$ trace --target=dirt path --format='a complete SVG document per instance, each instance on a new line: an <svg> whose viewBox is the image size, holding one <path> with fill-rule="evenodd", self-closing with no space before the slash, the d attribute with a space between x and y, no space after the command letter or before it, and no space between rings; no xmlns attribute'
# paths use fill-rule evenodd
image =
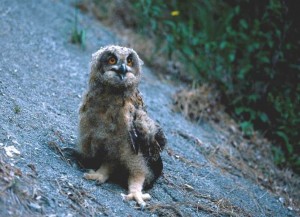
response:
<svg viewBox="0 0 300 217"><path fill-rule="evenodd" d="M144 79L141 85L141 90L145 98L150 116L159 121L165 130L170 144L162 156L165 165L164 174L149 192L153 197L145 211L137 210L134 202L123 202L120 193L126 193L126 189L109 182L98 187L94 182L83 180L81 171L71 166L59 155L59 151L53 151L58 147L69 147L76 143L77 111L81 96L86 86L88 75L88 66L91 54L101 46L121 42L112 32L87 15L79 14L80 25L87 29L87 47L84 51L79 47L68 42L74 23L74 9L68 1L48 0L35 1L1 0L0 5L0 97L0 173L7 176L0 179L0 216L170 216L295 216L296 214L284 207L276 197L243 176L226 173L211 163L203 153L211 144L224 142L222 137L207 124L196 125L186 121L181 115L170 112L171 96L177 89L158 80L149 69L144 68Z"/></svg>

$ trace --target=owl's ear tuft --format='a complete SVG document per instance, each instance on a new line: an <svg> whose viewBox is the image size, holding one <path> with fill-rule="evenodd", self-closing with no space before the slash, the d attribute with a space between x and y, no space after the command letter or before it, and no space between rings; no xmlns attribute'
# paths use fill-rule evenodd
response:
<svg viewBox="0 0 300 217"><path fill-rule="evenodd" d="M101 58L100 57L105 50L104 48L100 48L99 50L92 54L92 60L96 60L97 58Z"/></svg>
<svg viewBox="0 0 300 217"><path fill-rule="evenodd" d="M143 59L142 61L140 58L138 58L139 62L140 67L141 66L144 65Z"/></svg>

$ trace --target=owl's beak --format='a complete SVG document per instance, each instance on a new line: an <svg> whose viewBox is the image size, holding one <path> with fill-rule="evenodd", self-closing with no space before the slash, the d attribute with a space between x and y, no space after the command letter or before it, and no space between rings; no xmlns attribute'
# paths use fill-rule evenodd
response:
<svg viewBox="0 0 300 217"><path fill-rule="evenodd" d="M123 80L125 76L128 71L128 70L125 64L121 64L117 71L118 74L121 80Z"/></svg>

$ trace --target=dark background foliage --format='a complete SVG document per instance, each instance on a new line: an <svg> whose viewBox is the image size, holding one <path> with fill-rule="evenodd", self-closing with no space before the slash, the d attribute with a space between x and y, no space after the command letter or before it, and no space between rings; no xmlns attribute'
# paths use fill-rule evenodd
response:
<svg viewBox="0 0 300 217"><path fill-rule="evenodd" d="M184 1L143 0L138 2L132 1L131 7L137 16L127 24L154 39L158 50L170 59L178 59L184 64L185 72L193 76L193 86L208 83L215 86L221 94L222 101L227 107L227 111L238 120L245 135L251 137L253 130L258 130L269 138L274 144L273 150L275 162L281 166L290 166L298 172L300 171L300 144L299 140L300 112L300 69L299 50L300 36L296 1L272 0L256 1L240 0L218 1L200 1L196 0Z"/></svg>

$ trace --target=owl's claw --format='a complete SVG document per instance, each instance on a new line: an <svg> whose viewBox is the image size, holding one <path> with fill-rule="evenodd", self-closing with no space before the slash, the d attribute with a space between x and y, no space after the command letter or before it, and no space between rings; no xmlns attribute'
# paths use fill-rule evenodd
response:
<svg viewBox="0 0 300 217"><path fill-rule="evenodd" d="M135 200L143 211L144 207L145 209L146 204L144 200L150 200L151 198L151 197L148 193L144 194L141 192L133 192L131 193L127 194L129 195L121 194L121 195L123 199L124 200L126 201L131 200Z"/></svg>
<svg viewBox="0 0 300 217"><path fill-rule="evenodd" d="M84 178L88 180L93 180L97 182L97 184L102 184L106 181L108 177L103 174L100 173L96 171L91 170L87 173L84 173Z"/></svg>

